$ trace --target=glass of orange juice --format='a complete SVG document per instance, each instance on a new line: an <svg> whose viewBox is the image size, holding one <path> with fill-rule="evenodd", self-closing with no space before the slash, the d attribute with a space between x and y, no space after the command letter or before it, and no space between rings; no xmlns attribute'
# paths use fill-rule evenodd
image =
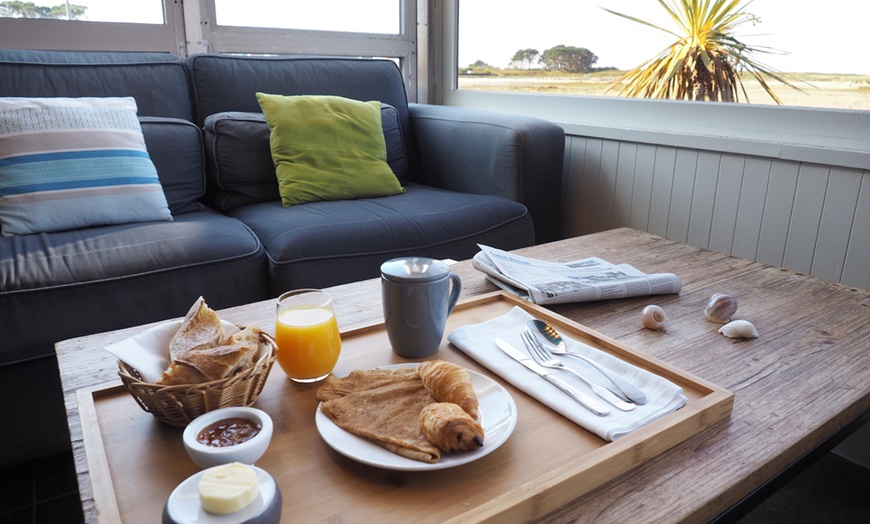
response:
<svg viewBox="0 0 870 524"><path fill-rule="evenodd" d="M287 376L297 382L308 383L322 380L331 373L339 357L341 346L341 341L333 306L332 298L325 292L314 289L303 289L286 292L279 297L277 303L275 338L278 346L277 361Z"/></svg>

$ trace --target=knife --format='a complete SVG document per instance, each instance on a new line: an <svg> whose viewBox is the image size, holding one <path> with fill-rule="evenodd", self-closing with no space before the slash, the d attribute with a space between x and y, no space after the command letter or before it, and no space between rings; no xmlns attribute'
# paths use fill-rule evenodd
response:
<svg viewBox="0 0 870 524"><path fill-rule="evenodd" d="M548 373L546 369L540 366L524 354L502 339L496 338L495 343L503 352L533 372L537 374L567 394L580 404L599 416L603 416L607 415L611 412L607 406L588 395L575 389Z"/></svg>

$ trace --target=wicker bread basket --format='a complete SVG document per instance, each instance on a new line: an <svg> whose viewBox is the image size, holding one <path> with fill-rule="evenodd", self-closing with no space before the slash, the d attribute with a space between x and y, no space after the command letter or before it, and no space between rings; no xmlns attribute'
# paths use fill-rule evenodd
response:
<svg viewBox="0 0 870 524"><path fill-rule="evenodd" d="M260 332L260 356L251 368L224 379L196 384L169 386L145 382L136 370L119 360L119 375L124 385L143 410L150 413L160 421L176 427L184 427L195 418L207 412L224 407L249 406L255 402L262 390L277 355L277 346L271 335Z"/></svg>

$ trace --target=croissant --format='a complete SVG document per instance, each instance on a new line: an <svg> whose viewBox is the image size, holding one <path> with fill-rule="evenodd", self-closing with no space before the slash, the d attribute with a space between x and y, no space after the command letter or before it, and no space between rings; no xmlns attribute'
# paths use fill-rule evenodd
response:
<svg viewBox="0 0 870 524"><path fill-rule="evenodd" d="M458 405L469 415L474 419L478 419L478 401L468 373L463 367L449 362L438 360L423 362L417 369L424 386L435 399L440 402L450 402Z"/></svg>
<svg viewBox="0 0 870 524"><path fill-rule="evenodd" d="M421 428L424 436L436 447L444 452L473 450L483 446L484 433L480 424L469 416L461 407L453 403L443 402L429 404L422 409L419 416Z"/></svg>

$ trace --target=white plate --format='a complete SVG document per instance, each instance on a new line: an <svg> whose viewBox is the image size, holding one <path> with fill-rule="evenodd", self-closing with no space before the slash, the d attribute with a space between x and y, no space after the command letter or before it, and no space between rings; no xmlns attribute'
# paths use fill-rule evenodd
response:
<svg viewBox="0 0 870 524"><path fill-rule="evenodd" d="M421 471L445 469L468 463L479 459L494 451L506 441L511 434L517 422L517 408L508 391L495 381L479 373L469 370L470 379L479 400L480 421L484 430L484 446L478 450L455 453L444 453L438 463L430 464L399 456L368 440L352 434L338 427L318 407L315 418L317 428L324 441L337 452L360 463L387 469L403 471ZM382 367L386 369L398 367L416 366L418 364L400 364Z"/></svg>
<svg viewBox="0 0 870 524"><path fill-rule="evenodd" d="M165 509L173 522L189 524L230 524L241 523L250 521L257 522L258 517L263 517L265 512L270 509L270 505L278 495L277 486L273 478L265 471L260 468L253 466L257 474L257 479L259 486L259 493L257 497L251 504L239 511L228 515L215 515L205 512L201 507L198 491L198 483L206 470L201 471L184 480L172 493L167 501Z"/></svg>

